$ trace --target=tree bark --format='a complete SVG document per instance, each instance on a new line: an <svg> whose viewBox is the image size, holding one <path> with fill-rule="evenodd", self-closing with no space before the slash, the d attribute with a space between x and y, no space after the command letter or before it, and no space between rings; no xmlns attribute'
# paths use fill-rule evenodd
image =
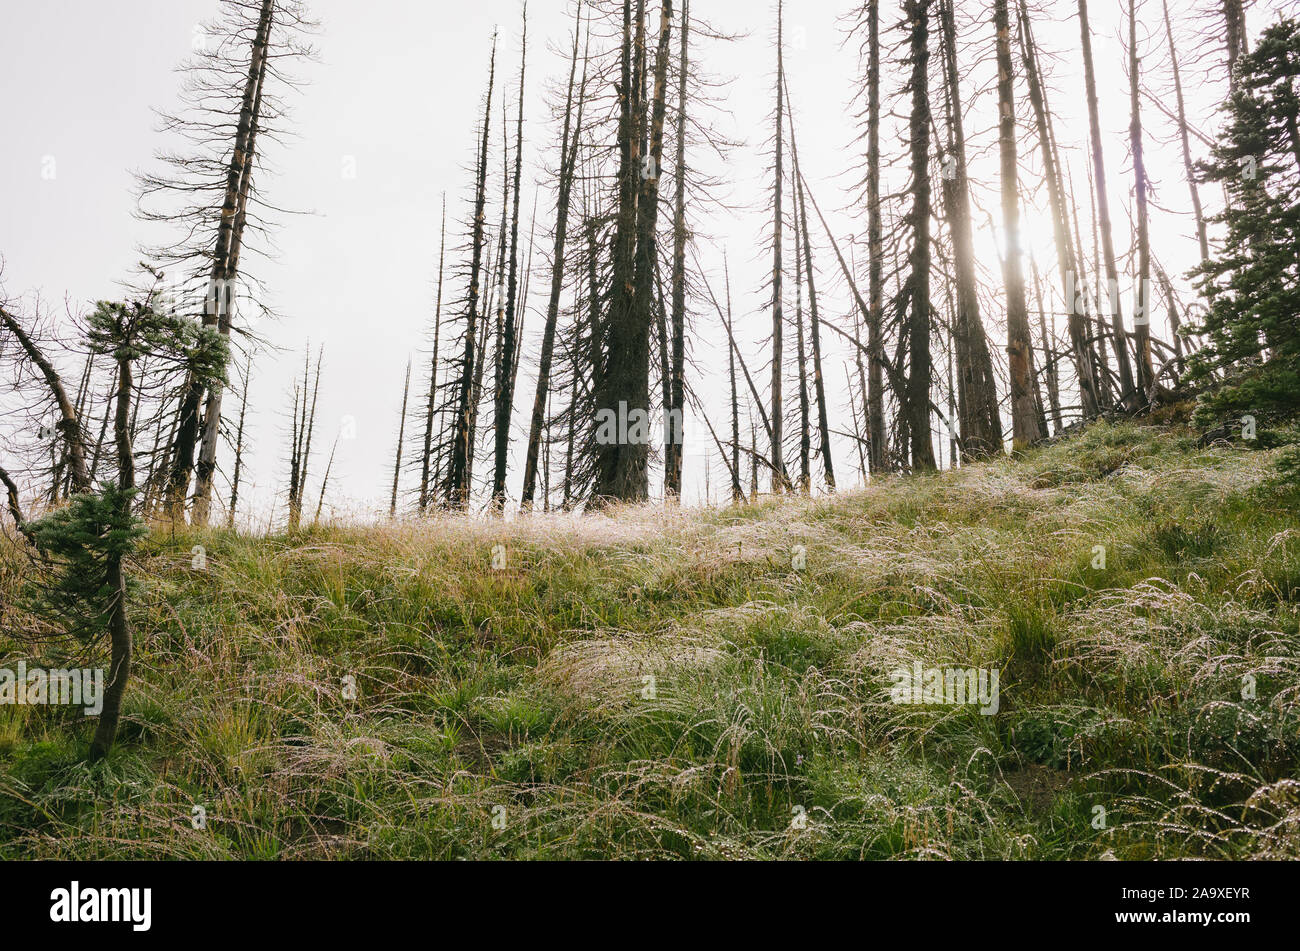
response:
<svg viewBox="0 0 1300 951"><path fill-rule="evenodd" d="M1137 394L1128 345L1128 337L1118 299L1118 273L1111 233L1111 225L1097 93L1087 6L1087 0L1078 0L1082 47L1085 70L1085 85L1088 103L1094 175L1094 189L1097 203L1098 225L1109 287L1104 295L1113 333L1113 345L1119 370L1122 404L1131 411L1137 407Z"/></svg>
<svg viewBox="0 0 1300 951"><path fill-rule="evenodd" d="M514 174L514 190L509 253L509 271L502 350L507 361L497 390L494 423L495 447L495 461L492 492L492 505L500 511L505 502L510 430L514 393L517 340L517 323L519 206L522 181L522 134L524 106L527 44L527 4L523 8L522 47L519 82Z"/></svg>
<svg viewBox="0 0 1300 951"><path fill-rule="evenodd" d="M689 0L683 0L679 56L679 76L676 133L673 266L671 279L672 291L672 318L671 405L676 414L673 418L674 428L666 442L666 494L680 498L682 481L684 431L685 377L685 304L686 278L685 259L688 234L685 215L687 114L687 89L689 70L689 41L690 15Z"/></svg>
<svg viewBox="0 0 1300 951"><path fill-rule="evenodd" d="M1140 60L1137 53L1136 0L1129 0L1129 61L1131 118L1129 131L1134 170L1137 220L1138 281L1135 293L1135 341L1137 356L1137 385L1142 405L1149 405L1156 399L1150 323L1152 305L1151 284L1151 255L1149 233L1148 180L1145 164L1140 101Z"/></svg>
<svg viewBox="0 0 1300 951"><path fill-rule="evenodd" d="M642 95L641 65L644 45L644 3L638 0L634 44L631 2L624 0L619 95L620 99L618 197L613 256L611 297L607 318L598 339L601 345L595 405L597 417L611 413L621 422L638 412L649 416L649 358L653 300L653 228L657 206L659 165L662 154L662 97L664 89L656 68L656 102L659 154L649 152L643 165L642 146L645 104ZM644 501L648 496L648 446L620 435L611 442L596 441L596 479L592 501L597 506L609 501ZM668 3L661 13L661 49L667 44ZM665 48L657 66L666 69L667 60ZM640 207L647 200L655 207L648 209Z"/></svg>
<svg viewBox="0 0 1300 951"><path fill-rule="evenodd" d="M227 181L214 252L209 291L203 319L204 326L215 326L222 336L229 338L234 304L234 283L238 276L238 258L241 249L262 100L275 0L263 0L257 29L252 45L252 53ZM220 431L223 384L216 379L208 385L195 478L192 519L195 524L207 524L213 477ZM172 470L170 505L173 518L178 517L187 491L195 440L199 437L198 406L205 387L192 379L181 406L181 421Z"/></svg>
<svg viewBox="0 0 1300 951"><path fill-rule="evenodd" d="M131 627L127 611L127 579L121 554L116 552L107 558L105 583L113 598L109 613L110 655L110 674L103 698L103 704L89 751L90 761L102 759L113 745L119 725L121 706L131 669L133 648ZM117 356L118 380L114 431L118 460L118 486L121 491L120 504L126 509L119 515L128 516L135 483L134 458L130 435L130 403L133 386L132 355L123 347Z"/></svg>
<svg viewBox="0 0 1300 951"><path fill-rule="evenodd" d="M775 128L775 160L773 202L772 332L771 383L771 433L772 491L777 494L789 487L783 455L783 396L782 392L784 319L783 314L783 264L782 245L783 223L783 165L784 155L783 132L783 3L778 0L777 65Z"/></svg>
<svg viewBox="0 0 1300 951"><path fill-rule="evenodd" d="M84 491L90 487L90 476L86 466L85 438L82 432L80 418L71 400L56 369L15 317L0 306L0 321L13 335L28 358L38 369L49 390L61 417L56 426L65 443L69 461L73 491Z"/></svg>
<svg viewBox="0 0 1300 951"><path fill-rule="evenodd" d="M991 354L980 314L971 213L971 203L961 95L956 53L956 33L952 0L941 0L939 8L943 31L944 70L947 88L945 100L951 143L950 164L946 159L943 181L953 253L956 288L956 308L953 335L957 357L960 447L968 459L1002 453L1003 434Z"/></svg>
<svg viewBox="0 0 1300 951"><path fill-rule="evenodd" d="M430 378L426 410L421 469L419 512L424 515L431 500L430 486L434 479L432 455L433 451L434 419L435 419L441 323L441 309L444 273L446 222L446 201L444 192L443 198L442 217L433 345L430 367Z"/></svg>
<svg viewBox="0 0 1300 951"><path fill-rule="evenodd" d="M1185 103L1177 52L1167 0L1163 1L1163 15L1166 28L1175 93L1176 111L1184 169L1195 219L1202 263L1209 261L1208 233L1191 154L1189 128L1186 116Z"/></svg>
<svg viewBox="0 0 1300 951"><path fill-rule="evenodd" d="M826 488L831 492L835 492L836 484L830 440L830 430L823 372L819 309L808 227L806 196L800 169L792 110L786 85L787 108L790 112L790 134L793 169L796 235L802 237L803 270L807 280L810 318L810 336L813 360L813 383L818 415L819 451L822 457Z"/></svg>
<svg viewBox="0 0 1300 951"><path fill-rule="evenodd" d="M470 283L467 304L465 338L455 417L453 421L453 439L447 484L446 499L450 508L467 509L470 497L471 403L474 389L476 346L483 258L488 147L491 128L491 105L495 74L495 42L494 38L489 71L489 83L485 104L480 152L478 161L474 220L472 226Z"/></svg>
<svg viewBox="0 0 1300 951"><path fill-rule="evenodd" d="M580 21L575 28L561 145L561 162L559 174L555 234L552 255L551 283L540 355L537 382L532 409L521 496L521 508L526 511L531 510L534 503L542 432L545 424L560 302L562 296L569 211L582 123L582 115L586 82L586 66L578 93L578 113L573 124L574 82L578 58Z"/></svg>
<svg viewBox="0 0 1300 951"><path fill-rule="evenodd" d="M1034 110L1048 191L1062 292L1068 311L1068 328L1071 344L1071 351L1080 392L1080 410L1084 419L1095 418L1100 412L1097 381L1094 371L1094 359L1089 341L1087 311L1082 301L1083 275L1075 272L1076 253L1071 240L1064 185L1060 172L1044 82L1040 68L1026 1L1019 0L1020 35L1030 100Z"/></svg>
<svg viewBox="0 0 1300 951"><path fill-rule="evenodd" d="M883 263L884 253L880 187L880 73L879 0L868 0L868 124L867 183L869 272L868 283L868 309L866 315L868 355L867 418L864 422L869 446L868 460L871 473L882 473L889 470L884 412L883 333Z"/></svg>
<svg viewBox="0 0 1300 951"><path fill-rule="evenodd" d="M1020 451L1040 441L1045 435L1039 421L1034 393L1034 365L1021 257L1018 168L1010 30L1007 0L994 0L994 19L997 41L999 121L999 150L1001 161L1001 195L1006 248L1003 265L1007 299L1008 346L1013 432L1013 449Z"/></svg>
<svg viewBox="0 0 1300 951"><path fill-rule="evenodd" d="M403 397L399 422L399 431L396 448L396 454L389 513L390 519L396 515L398 491L402 460L402 454L408 403L411 364L408 360L404 384Z"/></svg>
<svg viewBox="0 0 1300 951"><path fill-rule="evenodd" d="M929 0L909 0L905 7L910 28L912 109L910 119L912 190L910 274L908 279L910 302L907 334L909 361L904 414L911 440L911 462L914 472L935 469L929 400L932 366L930 347L931 328L930 273L930 195L929 158L931 119L928 84L929 44Z"/></svg>

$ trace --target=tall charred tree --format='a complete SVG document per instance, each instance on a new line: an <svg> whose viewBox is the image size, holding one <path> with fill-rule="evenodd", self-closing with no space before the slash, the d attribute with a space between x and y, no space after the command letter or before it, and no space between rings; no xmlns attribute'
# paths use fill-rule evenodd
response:
<svg viewBox="0 0 1300 951"><path fill-rule="evenodd" d="M1001 196L1006 248L1003 263L1007 305L1009 371L1014 449L1022 450L1040 441L1045 435L1038 416L1038 407L1034 392L1034 364L1021 253L1018 166L1010 25L1007 0L995 0L994 7L998 76L999 126L999 151L1001 162Z"/></svg>
<svg viewBox="0 0 1300 951"><path fill-rule="evenodd" d="M436 478L434 470L434 434L437 405L439 352L442 323L442 303L446 242L446 201L444 192L442 208L440 246L432 348L432 353L429 365L429 383L426 407L421 462L421 472L418 508L421 515L425 514L432 500L433 484Z"/></svg>
<svg viewBox="0 0 1300 951"><path fill-rule="evenodd" d="M1120 309L1118 287L1118 272L1112 238L1107 182L1101 132L1087 0L1078 0L1082 49L1085 71L1085 85L1088 104L1093 164L1093 188L1097 205L1098 225L1108 284L1107 292L1102 295L1113 334L1112 340L1120 379L1120 399L1126 409L1135 410L1138 400L1124 319Z"/></svg>
<svg viewBox="0 0 1300 951"><path fill-rule="evenodd" d="M836 484L830 440L830 430L823 369L819 307L810 241L805 193L800 169L793 117L787 84L786 92L787 106L790 112L790 137L793 168L796 232L801 238L803 272L807 280L810 318L810 337L813 362L813 385L818 417L819 450L822 460L827 491L835 492Z"/></svg>
<svg viewBox="0 0 1300 951"><path fill-rule="evenodd" d="M672 9L671 0L663 0L651 100L647 101L641 91L646 81L646 33L644 0L637 0L634 32L632 2L624 0L619 91L620 112L618 130L619 166L610 298L599 344L595 403L596 417L594 505L610 501L642 501L648 497L649 439L637 438L630 423L636 416L649 420L650 334L654 320L659 192ZM618 438L601 438L613 420L618 422Z"/></svg>
<svg viewBox="0 0 1300 951"><path fill-rule="evenodd" d="M912 243L909 261L910 270L898 305L900 314L905 306L908 317L905 330L909 365L901 417L906 422L911 446L911 466L914 471L932 470L936 467L932 439L930 406L931 360L930 237L931 195L929 169L930 139L932 120L929 93L929 34L930 0L908 0L904 7L910 35L910 59L912 68L909 86L911 95L910 137L912 207L909 221Z"/></svg>
<svg viewBox="0 0 1300 951"><path fill-rule="evenodd" d="M276 87L291 86L283 71L286 61L311 53L300 37L314 28L296 0L231 0L223 5L224 19L209 28L219 39L215 49L201 51L188 70L184 113L164 117L164 130L179 135L187 147L161 156L168 173L140 177L140 217L169 225L178 231L175 241L144 250L154 270L168 272L174 306L187 313L200 313L202 323L230 340L236 314L237 288L250 281L240 261L252 219L261 230L267 213L276 210L259 199L254 182L258 168L260 143L277 131L276 124L285 112ZM182 517L190 482L194 478L193 521L200 525L208 519L219 442L225 373L201 388L194 372L180 394L177 425L169 453L165 508L172 519Z"/></svg>
<svg viewBox="0 0 1300 951"><path fill-rule="evenodd" d="M390 518L395 517L397 509L398 493L404 445L411 371L411 364L408 360L405 376L402 401L399 422L399 431L396 445L394 471L391 494L389 514Z"/></svg>
<svg viewBox="0 0 1300 951"><path fill-rule="evenodd" d="M683 464L685 381L686 248L688 236L686 218L686 173L690 16L689 0L683 0L679 45L679 77L675 136L673 246L671 285L671 403L665 409L665 492L669 497L680 497Z"/></svg>
<svg viewBox="0 0 1300 951"><path fill-rule="evenodd" d="M452 424L452 440L445 495L448 506L461 509L468 508L471 492L472 453L471 424L474 398L480 299L480 281L482 277L485 236L485 215L489 141L491 129L491 105L494 86L496 40L494 36L490 61L488 89L485 98L481 142L476 170L476 182L473 219L471 229L471 259L463 344L463 350Z"/></svg>
<svg viewBox="0 0 1300 951"><path fill-rule="evenodd" d="M1137 33L1136 0L1128 0L1129 37L1130 119L1129 133L1135 183L1135 199L1137 222L1138 279L1135 291L1134 319L1138 393L1142 406L1155 402L1155 385L1150 322L1152 306L1151 254L1149 233L1148 182L1145 159L1141 113L1140 62L1137 47Z"/></svg>
<svg viewBox="0 0 1300 951"><path fill-rule="evenodd" d="M1186 113L1185 100L1177 49L1167 0L1163 0L1163 15L1166 31L1175 96L1176 117L1185 175L1189 190L1191 205L1194 215L1202 264L1209 260L1208 230L1199 191L1197 178L1191 153L1189 126Z"/></svg>
<svg viewBox="0 0 1300 951"><path fill-rule="evenodd" d="M564 285L566 244L572 192L575 176L586 86L586 62L581 82L577 89L577 105L575 121L575 78L579 53L581 14L580 9L575 27L562 131L555 229L551 266L551 281L538 365L538 374L531 415L521 496L521 508L529 511L534 503L541 441L547 418L546 411L550 393L552 366L561 299Z"/></svg>
<svg viewBox="0 0 1300 951"><path fill-rule="evenodd" d="M1071 353L1080 392L1080 410L1085 419L1096 418L1101 408L1095 369L1095 358L1089 338L1087 310L1081 292L1084 278L1076 270L1076 255L1071 236L1065 186L1061 175L1043 74L1040 66L1026 0L1019 0L1019 34L1029 96L1034 112L1048 193L1062 294L1067 306Z"/></svg>
<svg viewBox="0 0 1300 951"><path fill-rule="evenodd" d="M949 135L948 154L944 157L943 190L953 254L954 279L956 284L954 323L952 335L956 358L958 419L960 448L967 458L978 458L1002 452L1003 434L991 354L980 313L972 224L971 203L963 112L956 52L956 27L952 0L940 0L939 7L943 39L943 69L946 82L945 109Z"/></svg>
<svg viewBox="0 0 1300 951"><path fill-rule="evenodd" d="M526 1L523 8L523 19L513 182L514 189L511 219L509 253L509 270L504 324L500 346L504 359L496 385L494 426L495 444L494 470L491 497L493 507L500 510L505 504L510 429L514 395L517 337L518 268L519 206L522 187L522 149L527 47L527 6Z"/></svg>
<svg viewBox="0 0 1300 951"><path fill-rule="evenodd" d="M783 138L784 108L783 1L778 0L777 25L777 62L773 194L773 224L772 245L773 261L771 281L771 307L772 315L770 409L771 431L772 492L776 493L788 489L788 478L783 456L783 363L784 359L783 270L782 237L784 225L783 213L784 155Z"/></svg>
<svg viewBox="0 0 1300 951"><path fill-rule="evenodd" d="M59 418L55 428L62 438L69 463L72 490L77 493L90 487L91 478L86 459L85 440L80 417L55 367L15 315L4 306L0 306L0 324L17 342L24 355L37 370L54 402Z"/></svg>
<svg viewBox="0 0 1300 951"><path fill-rule="evenodd" d="M889 472L884 409L883 327L884 289L883 267L884 249L880 184L881 64L879 0L866 0L868 61L866 85L868 102L867 133L867 206L868 228L868 309L865 319L867 327L867 392L864 396L867 406L867 417L864 423L868 445L868 461L871 474Z"/></svg>

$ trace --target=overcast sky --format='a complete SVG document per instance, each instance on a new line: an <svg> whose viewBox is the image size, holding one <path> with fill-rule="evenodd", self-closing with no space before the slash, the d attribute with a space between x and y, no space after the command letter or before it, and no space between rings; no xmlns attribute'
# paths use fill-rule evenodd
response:
<svg viewBox="0 0 1300 951"><path fill-rule="evenodd" d="M262 190L279 205L313 213L285 219L277 234L279 261L259 271L283 320L260 329L280 351L261 354L252 373L248 499L262 512L285 483L285 436L292 381L307 342L325 347L318 444L324 451L344 416L356 418L356 439L341 443L332 481L353 512L385 505L405 364L422 346L432 318L441 199L446 191L451 222L464 218L474 132L493 27L501 28L500 57L507 77L518 65L519 0L480 0L476 3L316 0L308 5L322 23L318 61L298 71L308 84L293 102L295 140L272 152ZM0 243L6 292L29 302L36 293L57 310L113 295L138 258L136 246L160 236L134 217L132 170L157 168L152 155L164 144L153 109L174 107L181 77L174 70L192 48L197 24L213 17L216 0L47 0L6 6L0 49L4 149L0 150ZM695 0L693 13L747 38L703 45L697 54L713 74L734 78L717 121L722 132L745 143L719 171L737 212L710 214L699 251L720 290L721 248L728 249L741 336L757 367L760 341L771 326L759 282L770 263L758 250L765 218L767 117L771 110L774 3ZM804 173L840 235L861 228L861 209L847 209L850 185L862 161L848 102L858 69L856 44L844 45L843 20L853 0L800 0L787 5L787 73L797 116ZM545 107L543 80L561 80L571 11L563 0L532 0L524 213L532 211L532 188L550 165L560 136ZM1118 253L1130 247L1126 215L1131 183L1127 144L1128 110L1118 0L1092 3ZM1086 128L1073 0L1049 3L1036 28L1043 50L1062 53L1052 70L1061 146L1070 154L1077 189L1084 190ZM1152 226L1158 254L1170 272L1183 272L1196 258L1185 183L1167 119L1148 104L1150 164L1160 206ZM1171 0L1194 120L1209 133L1224 81L1216 42L1198 50L1189 11L1205 4ZM976 212L982 263L996 269L996 142L986 99L968 122L979 199L992 217ZM726 378L716 318L697 301L696 386L710 406L723 406ZM988 5L959 0L958 10L979 50L964 80L968 94L990 79ZM1167 58L1159 0L1147 0L1142 18L1153 34L1144 68L1153 87L1168 89ZM518 407L529 404L545 280L534 279ZM829 316L847 314L847 297L831 273L835 263L824 240L815 237ZM1025 239L1046 275L1053 268L1049 226L1031 213ZM846 401L842 348L828 340L827 377L834 406ZM842 438L834 446L843 484L856 482L857 451ZM687 499L696 501L703 489L703 467L688 447ZM549 191L540 192L538 238L548 232L553 211ZM1274 15L1262 1L1249 13L1252 36ZM890 92L900 88L904 73L895 64L885 73ZM885 142L886 157L901 155L903 145L893 136ZM710 477L716 495L726 474L718 464ZM523 409L516 412L515 443L523 438ZM510 490L517 496L521 467L514 467ZM687 419L689 441L702 435ZM892 23L898 4L884 3Z"/></svg>

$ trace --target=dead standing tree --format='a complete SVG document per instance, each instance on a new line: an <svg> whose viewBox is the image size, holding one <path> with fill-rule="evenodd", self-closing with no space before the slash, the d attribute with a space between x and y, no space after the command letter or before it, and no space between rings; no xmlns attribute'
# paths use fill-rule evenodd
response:
<svg viewBox="0 0 1300 951"><path fill-rule="evenodd" d="M182 313L201 314L202 323L230 340L239 297L256 300L260 296L239 291L255 283L240 263L249 233L265 233L268 205L260 200L256 186L261 143L277 135L284 110L281 94L294 83L284 72L285 63L312 55L303 38L316 27L296 0L225 0L223 17L209 27L204 47L187 67L182 112L163 116L163 128L186 144L180 151L161 154L165 172L140 176L140 218L172 226L176 240L143 250L153 269L167 273L170 304ZM194 478L193 521L204 524L208 517L221 425L224 372L209 385L201 385L195 373L181 390L166 479L165 508L172 519L182 517L190 482Z"/></svg>
<svg viewBox="0 0 1300 951"><path fill-rule="evenodd" d="M1130 83L1130 120L1129 133L1135 183L1135 198L1137 225L1138 280L1135 292L1134 318L1137 371L1136 383L1140 405L1148 405L1155 400L1155 384L1150 323L1152 306L1148 195L1149 184L1146 170L1141 112L1140 61L1137 48L1137 0L1128 0L1129 45L1128 68Z"/></svg>
<svg viewBox="0 0 1300 951"><path fill-rule="evenodd" d="M650 331L653 326L659 192L672 9L671 0L662 1L652 99L645 99L647 37L644 0L637 0L635 22L631 0L623 0L618 86L619 100L617 193L609 301L605 319L595 335L595 481L591 500L597 505L611 500L640 501L648 498L649 433L638 433L635 419L649 420ZM607 438L616 420L618 433L614 438Z"/></svg>
<svg viewBox="0 0 1300 951"><path fill-rule="evenodd" d="M437 415L438 373L440 339L442 323L442 300L446 243L446 201L444 192L443 197L440 236L440 245L431 358L429 364L429 382L421 459L421 469L418 508L420 515L425 514L432 499L432 487L437 478L434 469L434 451L435 419Z"/></svg>
<svg viewBox="0 0 1300 951"><path fill-rule="evenodd" d="M562 129L557 189L556 219L551 267L551 281L538 365L538 374L531 415L521 496L521 507L529 511L534 503L542 438L551 383L551 374L561 301L563 293L570 208L581 134L586 85L586 65L581 80L576 89L576 111L575 106L575 86L582 22L582 8L578 6Z"/></svg>
<svg viewBox="0 0 1300 951"><path fill-rule="evenodd" d="M1071 352L1080 392L1080 410L1085 419L1095 418L1101 411L1100 387L1096 372L1097 361L1088 332L1088 316L1082 294L1083 278L1076 270L1077 255L1071 235L1066 187L1061 174L1061 165L1052 128L1051 112L1026 0L1019 0L1019 34L1029 96L1034 112L1048 193L1062 294L1068 310L1068 328Z"/></svg>
<svg viewBox="0 0 1300 951"><path fill-rule="evenodd" d="M881 184L881 85L880 0L866 0L857 13L857 29L863 34L862 45L865 55L865 76L857 92L865 101L866 166L864 176L867 224L868 266L867 303L861 315L867 329L866 364L861 395L865 417L863 425L869 472L873 474L887 472L890 468L885 417L884 287L884 243ZM841 269L848 272L841 258Z"/></svg>
<svg viewBox="0 0 1300 951"><path fill-rule="evenodd" d="M519 315L515 312L518 303L519 277L518 265L519 205L521 192L523 127L527 49L527 3L523 6L523 19L513 182L513 206L511 215L507 291L504 307L504 322L499 343L498 373L494 393L494 468L491 495L492 506L499 511L505 504L510 428L517 360Z"/></svg>
<svg viewBox="0 0 1300 951"><path fill-rule="evenodd" d="M802 268L807 280L810 318L810 338L813 361L813 381L818 420L819 450L822 458L826 489L835 492L836 484L830 439L830 427L823 369L823 355L820 332L820 316L807 213L807 202L800 169L793 114L787 85L785 92L789 114L791 150L795 198L796 234L802 250Z"/></svg>
<svg viewBox="0 0 1300 951"><path fill-rule="evenodd" d="M1042 440L1046 435L1039 417L1039 406L1034 393L1034 363L1021 252L1019 193L1015 111L1009 11L1007 0L995 0L994 7L998 78L999 128L999 151L1001 162L1001 195L1006 248L1003 263L1007 301L1008 349L1014 450L1022 450Z"/></svg>
<svg viewBox="0 0 1300 951"><path fill-rule="evenodd" d="M1120 378L1120 400L1128 410L1136 409L1137 394L1128 344L1128 338L1119 304L1118 273L1111 231L1111 222L1092 48L1091 31L1088 16L1087 0L1078 0L1078 8L1085 73L1085 85L1088 104L1093 165L1094 193L1097 205L1098 226L1108 288L1102 298L1106 302Z"/></svg>
<svg viewBox="0 0 1300 951"><path fill-rule="evenodd" d="M911 112L910 119L911 195L910 229L912 242L909 274L895 305L901 317L905 309L908 316L904 329L909 365L900 420L905 423L911 448L911 466L915 472L935 469L930 410L931 359L930 238L931 195L929 168L931 113L929 93L929 40L930 0L908 0L905 6L909 36Z"/></svg>
<svg viewBox="0 0 1300 951"><path fill-rule="evenodd" d="M770 458L772 465L772 491L776 493L784 491L790 487L783 452L783 339L784 333L783 296L783 268L782 239L784 223L783 218L783 175L784 149L783 145L784 59L783 3L778 0L776 49L777 59L773 187L773 211L771 293L772 330L771 347L771 374L770 397L771 401Z"/></svg>
<svg viewBox="0 0 1300 951"><path fill-rule="evenodd" d="M491 107L495 76L496 38L494 34L490 62L488 88L485 97L480 150L477 161L473 219L471 227L471 255L468 291L465 306L463 337L463 353L455 382L454 411L451 430L450 462L445 487L446 502L450 507L464 509L468 507L471 493L472 439L471 435L476 363L478 356L478 331L485 238L485 215L489 141L491 130Z"/></svg>
<svg viewBox="0 0 1300 951"><path fill-rule="evenodd" d="M957 35L952 0L940 0L939 7L943 39L942 47L946 94L944 98L948 132L948 152L943 161L943 189L953 256L956 288L953 336L957 377L957 402L961 452L968 458L977 458L1002 452L1003 433L990 349L980 314L972 222L970 190L963 116L964 104L961 95L956 53Z"/></svg>

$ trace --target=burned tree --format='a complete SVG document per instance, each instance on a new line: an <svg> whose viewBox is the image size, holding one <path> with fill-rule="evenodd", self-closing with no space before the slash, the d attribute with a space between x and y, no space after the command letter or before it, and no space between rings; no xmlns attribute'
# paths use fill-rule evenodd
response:
<svg viewBox="0 0 1300 951"><path fill-rule="evenodd" d="M1021 252L1018 166L1010 25L1007 0L995 0L994 7L998 77L999 127L999 151L1001 162L1001 195L1006 248L1003 262L1007 307L1009 369L1014 449L1020 450L1038 443L1045 435L1039 417L1033 386L1035 373Z"/></svg>
<svg viewBox="0 0 1300 951"><path fill-rule="evenodd" d="M160 156L167 171L140 177L140 217L170 225L178 232L176 241L144 250L154 269L167 273L171 300L165 309L201 316L202 324L231 339L237 308L240 287L251 283L240 262L249 232L261 233L267 225L262 215L271 208L261 200L254 183L260 163L259 144L274 133L284 112L280 88L293 86L283 71L285 62L311 54L302 37L315 27L296 0L228 0L223 18L209 27L217 48L201 50L188 68L182 113L164 116L163 128L186 143L184 150ZM197 525L207 522L221 430L224 372L202 387L195 373L182 389L168 467L165 504L171 518L181 518L192 476L194 480L193 519Z"/></svg>

